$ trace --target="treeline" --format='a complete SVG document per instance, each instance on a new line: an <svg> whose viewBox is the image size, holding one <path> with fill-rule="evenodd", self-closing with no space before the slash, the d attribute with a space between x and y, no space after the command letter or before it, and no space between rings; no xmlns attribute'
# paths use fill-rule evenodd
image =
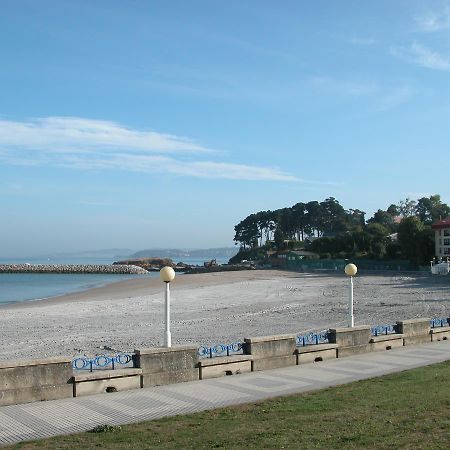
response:
<svg viewBox="0 0 450 450"><path fill-rule="evenodd" d="M240 254L249 256L263 253L266 249L303 249L317 253L323 258L339 258L366 257L376 259L408 259L415 264L426 264L434 255L434 235L430 225L434 222L450 215L450 207L441 201L440 194L415 200L405 199L396 204L392 204L385 210L380 209L366 221L364 211L357 209L345 209L333 196L321 202L313 201L306 203L300 202L288 208L284 208L273 211L261 211L250 215L235 226L235 243L240 246Z"/></svg>

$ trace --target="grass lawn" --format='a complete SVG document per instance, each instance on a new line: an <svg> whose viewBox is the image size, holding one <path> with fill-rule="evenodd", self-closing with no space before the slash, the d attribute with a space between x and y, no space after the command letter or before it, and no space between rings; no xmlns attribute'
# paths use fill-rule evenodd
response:
<svg viewBox="0 0 450 450"><path fill-rule="evenodd" d="M23 449L143 449L163 448L172 449L241 449L245 448L294 449L351 449L355 448L384 449L450 449L450 362L431 366L305 394L295 395L252 404L124 426L120 429L96 433L85 433L19 444L6 448Z"/></svg>

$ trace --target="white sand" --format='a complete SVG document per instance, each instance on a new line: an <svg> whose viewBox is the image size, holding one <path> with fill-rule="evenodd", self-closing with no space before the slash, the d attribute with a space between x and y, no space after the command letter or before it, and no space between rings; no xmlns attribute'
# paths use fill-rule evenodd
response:
<svg viewBox="0 0 450 450"><path fill-rule="evenodd" d="M304 332L342 326L347 324L348 279L341 274L331 275L307 274L276 271L246 271L178 276L171 285L172 301L171 327L173 344L209 344L239 341L246 337ZM131 351L135 349L161 346L164 332L164 285L157 279L136 279L48 300L16 304L0 310L0 360L38 358L57 355L70 356L82 354L93 355L109 351ZM450 313L450 277L371 275L355 277L355 323L370 325L393 323L397 320L419 317L448 317Z"/></svg>

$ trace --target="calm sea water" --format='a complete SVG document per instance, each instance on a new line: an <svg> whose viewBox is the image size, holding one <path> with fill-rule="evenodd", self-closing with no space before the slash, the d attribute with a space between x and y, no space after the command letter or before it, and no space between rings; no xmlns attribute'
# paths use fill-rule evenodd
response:
<svg viewBox="0 0 450 450"><path fill-rule="evenodd" d="M0 305L4 304L42 299L70 293L82 291L96 287L127 279L147 277L156 277L160 275L156 272L143 275L111 274L38 274L30 273L6 274L0 273ZM46 259L30 258L0 259L0 264L4 263L59 264L110 264L114 261L110 259L88 258L54 259L50 260ZM199 265L203 264L204 259L192 258L185 258L185 263ZM227 259L222 260L218 258L218 263L226 263Z"/></svg>
<svg viewBox="0 0 450 450"><path fill-rule="evenodd" d="M43 274L25 273L3 274L0 274L0 305L3 304L40 299L86 290L91 288L98 287L114 282L137 277L157 276L157 273L150 273L147 275L130 275L122 274L118 275L90 274Z"/></svg>

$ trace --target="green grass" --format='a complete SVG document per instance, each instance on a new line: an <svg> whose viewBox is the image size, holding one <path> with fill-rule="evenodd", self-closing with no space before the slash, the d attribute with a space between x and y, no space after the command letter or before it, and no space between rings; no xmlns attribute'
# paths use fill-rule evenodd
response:
<svg viewBox="0 0 450 450"><path fill-rule="evenodd" d="M353 449L357 448L374 449L450 449L450 362L431 366L305 394L277 398L272 400L185 416L181 416L123 426L103 432L78 434L19 444L7 448L22 449L181 449L241 449L245 448L272 449Z"/></svg>

